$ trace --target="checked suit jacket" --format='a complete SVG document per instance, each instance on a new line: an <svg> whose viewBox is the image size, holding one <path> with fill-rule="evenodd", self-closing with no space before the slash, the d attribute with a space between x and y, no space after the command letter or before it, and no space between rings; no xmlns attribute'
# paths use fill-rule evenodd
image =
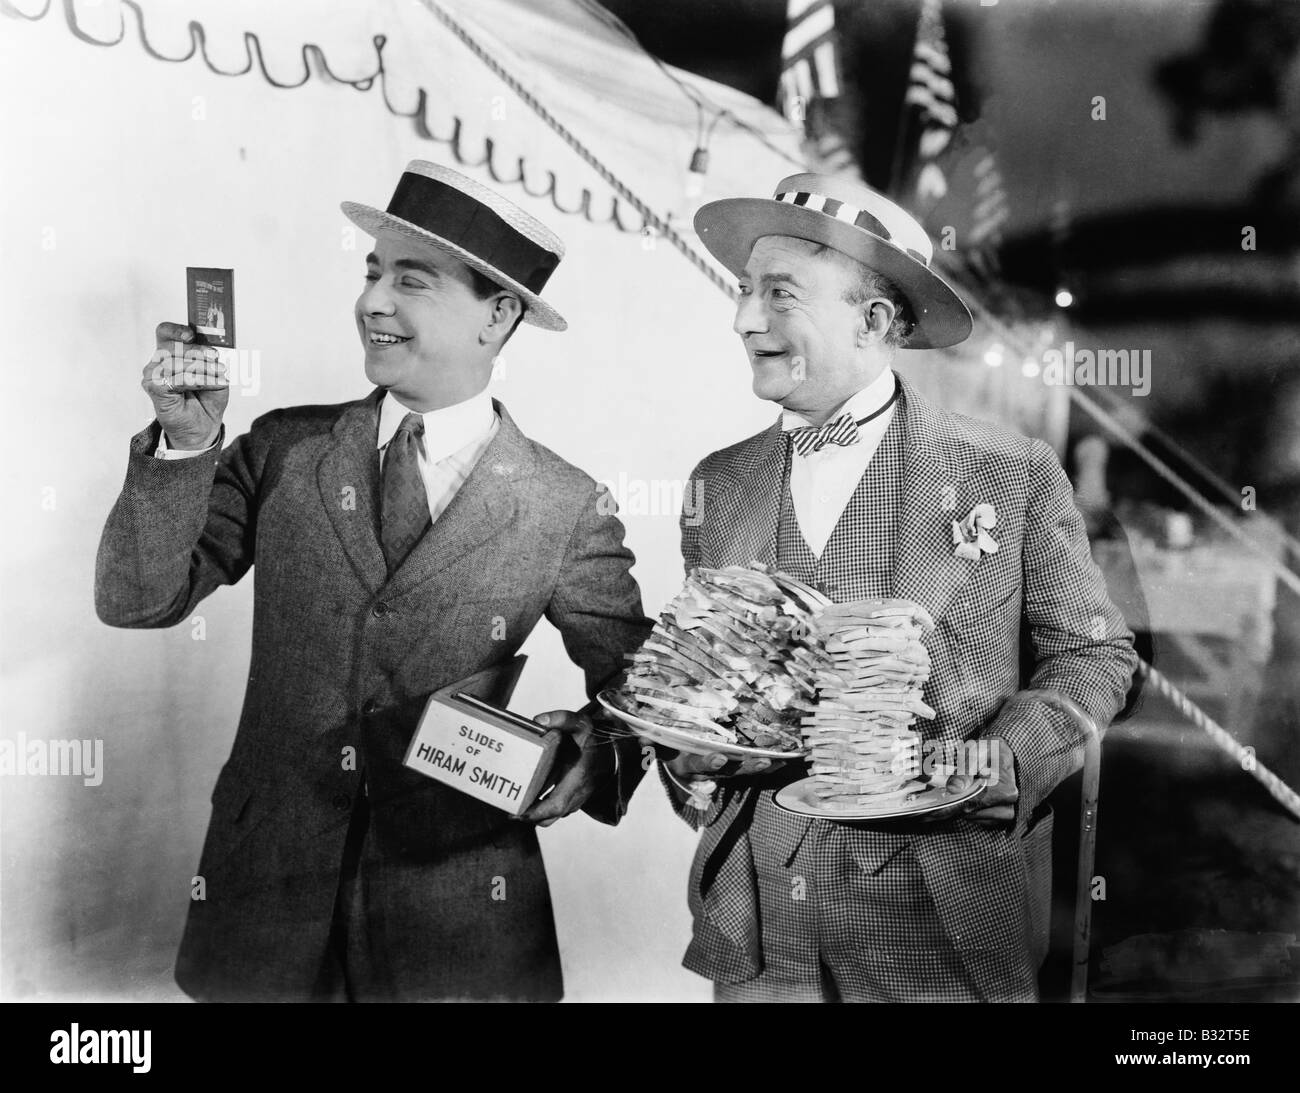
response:
<svg viewBox="0 0 1300 1093"><path fill-rule="evenodd" d="M177 981L192 996L205 999L297 999L309 996L326 951L349 821L364 782L371 812L364 877L371 956L387 969L393 998L558 998L562 982L549 893L533 826L402 766L402 757L430 692L508 662L543 615L560 630L568 655L584 670L589 696L615 674L648 632L620 523L606 491L586 475L522 434L499 402L500 429L451 502L390 579L379 543L378 389L358 402L274 410L217 455L170 462L151 458L159 436L156 423L132 439L125 484L103 531L96 572L96 605L102 621L121 627L168 627L186 618L211 591L254 570L253 655L234 747L212 793L212 813L198 872L205 880L205 899L192 901L177 964ZM586 808L603 822L617 822L642 770L636 746L618 775Z"/></svg>
<svg viewBox="0 0 1300 1093"><path fill-rule="evenodd" d="M847 840L862 861L906 842L918 863L945 933L982 998L1003 1000L1036 998L1036 973L1046 949L1050 892L1050 811L1045 798L1077 766L1081 742L1057 713L1038 704L1003 704L1024 686L1058 689L1073 698L1104 727L1122 706L1136 665L1131 633L1107 596L1102 576L1094 564L1069 482L1051 447L996 426L932 407L899 375L901 395L891 433L901 430L901 489L892 552L892 595L925 605L937 626L925 640L933 663L924 697L938 717L915 725L924 740L962 741L978 735L1003 737L1014 751L1019 792L1014 830L991 830L958 818L909 835L854 830ZM754 855L787 865L812 827L829 822L780 813L778 846L752 846L747 828L758 782L725 781L706 813L679 806L683 818L703 828L688 890L695 931L683 964L719 983L743 983L764 971ZM703 512L681 523L685 568L776 561L787 452L779 421L765 431L703 459L692 475ZM824 555L832 570L822 573L825 592L837 601L860 599L870 544L862 539L869 469ZM955 556L951 524L982 502L995 506L999 551L972 562ZM839 950L867 927L850 912L835 919ZM809 881L812 891L831 885L840 863L825 863L826 875ZM1033 664L1031 679L1021 678L1022 651Z"/></svg>

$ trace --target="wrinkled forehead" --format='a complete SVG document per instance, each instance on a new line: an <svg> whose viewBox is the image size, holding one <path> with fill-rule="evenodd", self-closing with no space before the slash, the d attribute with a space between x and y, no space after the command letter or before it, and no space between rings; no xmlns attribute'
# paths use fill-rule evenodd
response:
<svg viewBox="0 0 1300 1093"><path fill-rule="evenodd" d="M779 267L785 272L793 272L819 281L824 280L859 279L867 269L863 263L827 245L802 238L782 235L766 235L758 238L753 245L745 271L755 277L775 271Z"/></svg>
<svg viewBox="0 0 1300 1093"><path fill-rule="evenodd" d="M834 253L829 247L804 238L775 234L761 236L756 239L751 250L751 256L778 253L795 253L809 257L819 257L824 254Z"/></svg>

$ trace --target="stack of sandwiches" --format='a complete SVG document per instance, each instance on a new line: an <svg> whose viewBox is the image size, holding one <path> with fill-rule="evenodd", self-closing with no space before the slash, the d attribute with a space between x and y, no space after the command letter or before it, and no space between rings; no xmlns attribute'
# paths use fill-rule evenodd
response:
<svg viewBox="0 0 1300 1093"><path fill-rule="evenodd" d="M921 772L920 736L911 726L918 717L932 719L936 713L921 699L930 671L930 657L922 640L935 626L923 606L906 600L888 599L826 605L817 616L818 637L832 665L820 674L815 707L803 720L803 740L808 749L813 792L826 810L884 809L905 803L908 798L927 787L917 780Z"/></svg>
<svg viewBox="0 0 1300 1093"><path fill-rule="evenodd" d="M616 700L620 709L654 723L705 740L795 753L801 750L800 721L812 712L820 674L832 667L815 634L814 614L829 602L812 589L759 563L744 566L693 569L680 593L664 609L650 637L631 658L631 667Z"/></svg>

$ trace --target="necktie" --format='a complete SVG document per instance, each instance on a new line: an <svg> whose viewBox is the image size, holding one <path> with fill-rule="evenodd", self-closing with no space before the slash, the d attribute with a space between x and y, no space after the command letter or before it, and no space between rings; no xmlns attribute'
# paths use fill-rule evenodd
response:
<svg viewBox="0 0 1300 1093"><path fill-rule="evenodd" d="M796 453L802 457L820 451L829 444L848 446L858 443L860 438L858 428L884 413L897 400L899 391L896 385L894 392L888 401L871 414L856 420L847 410L819 426L808 426L789 430L787 434Z"/></svg>
<svg viewBox="0 0 1300 1093"><path fill-rule="evenodd" d="M846 411L819 426L809 426L788 430L794 452L801 456L806 456L820 451L829 444L848 446L859 442L859 434L856 421L850 413Z"/></svg>
<svg viewBox="0 0 1300 1093"><path fill-rule="evenodd" d="M413 412L406 415L387 447L383 465L382 484L381 541L390 576L397 570L431 523L428 498L418 464L418 445L424 431L423 417Z"/></svg>

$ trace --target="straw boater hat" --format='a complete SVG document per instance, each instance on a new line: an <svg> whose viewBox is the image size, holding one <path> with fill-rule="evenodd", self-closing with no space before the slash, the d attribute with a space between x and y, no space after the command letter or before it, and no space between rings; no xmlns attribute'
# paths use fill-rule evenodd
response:
<svg viewBox="0 0 1300 1093"><path fill-rule="evenodd" d="M695 215L695 228L708 250L731 272L740 277L756 239L770 235L795 237L823 244L854 258L892 282L910 304L917 325L903 347L913 349L938 348L957 344L971 334L972 322L969 311L951 287L930 268L933 244L922 226L902 208L865 185L823 175L799 173L779 182L773 199L738 198L715 201L702 206Z"/></svg>
<svg viewBox="0 0 1300 1093"><path fill-rule="evenodd" d="M431 245L465 263L501 287L519 295L524 304L524 321L548 330L564 331L568 324L539 294L565 253L562 241L538 220L489 189L452 170L428 161L409 162L385 211L353 202L342 202L341 209L351 221L373 236L386 229Z"/></svg>

